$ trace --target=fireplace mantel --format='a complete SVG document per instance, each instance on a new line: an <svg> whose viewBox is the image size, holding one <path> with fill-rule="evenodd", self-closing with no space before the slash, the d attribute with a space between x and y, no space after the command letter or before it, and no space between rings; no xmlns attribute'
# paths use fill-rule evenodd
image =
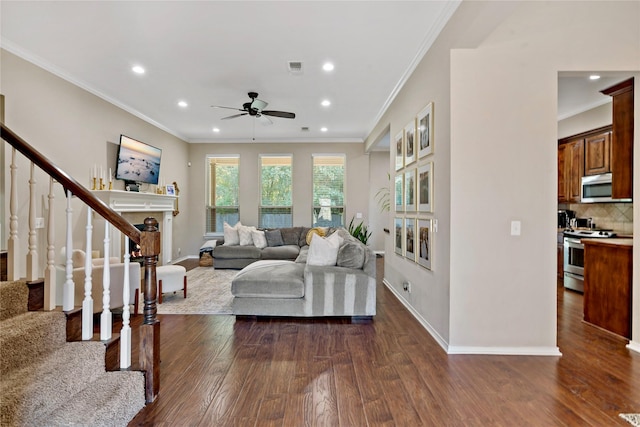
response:
<svg viewBox="0 0 640 427"><path fill-rule="evenodd" d="M150 193L132 192L117 190L97 190L92 193L115 211L121 214L128 212L144 213L145 212L162 212L162 219L156 218L160 224L161 237L162 241L161 254L161 262L165 265L170 263L172 256L172 227L173 213L178 196ZM121 257L123 252L121 234L117 229L111 226L111 245L110 256L114 256Z"/></svg>

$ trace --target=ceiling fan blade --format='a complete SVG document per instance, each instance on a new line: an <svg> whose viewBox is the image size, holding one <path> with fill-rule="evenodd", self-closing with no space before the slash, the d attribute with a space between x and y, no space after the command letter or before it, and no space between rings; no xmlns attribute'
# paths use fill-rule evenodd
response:
<svg viewBox="0 0 640 427"><path fill-rule="evenodd" d="M222 106L213 105L210 107L215 108L230 109L238 111L245 111L239 108L231 107Z"/></svg>
<svg viewBox="0 0 640 427"><path fill-rule="evenodd" d="M249 114L245 112L246 113L242 113L229 116L221 118L221 120L225 120L234 118L242 116Z"/></svg>
<svg viewBox="0 0 640 427"><path fill-rule="evenodd" d="M295 113L279 111L267 110L265 111L261 111L262 114L265 115L276 117L294 119L295 117Z"/></svg>

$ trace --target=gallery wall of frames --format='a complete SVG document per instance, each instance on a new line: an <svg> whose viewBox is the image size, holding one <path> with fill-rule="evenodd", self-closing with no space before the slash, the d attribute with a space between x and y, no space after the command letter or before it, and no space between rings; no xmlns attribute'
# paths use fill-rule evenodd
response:
<svg viewBox="0 0 640 427"><path fill-rule="evenodd" d="M395 146L395 207L394 230L395 253L408 259L427 269L432 270L433 248L433 221L434 213L433 198L434 164L433 160L434 146L434 103L431 102L406 124L402 130L395 135L393 142Z"/></svg>

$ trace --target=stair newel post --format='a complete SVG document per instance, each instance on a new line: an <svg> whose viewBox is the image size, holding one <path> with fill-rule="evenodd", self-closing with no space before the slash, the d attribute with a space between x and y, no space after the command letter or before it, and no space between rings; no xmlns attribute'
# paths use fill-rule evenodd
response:
<svg viewBox="0 0 640 427"><path fill-rule="evenodd" d="M86 241L85 262L84 298L82 304L82 340L91 340L93 336L93 299L91 294L92 292L92 271L93 267L92 262L92 209L87 207Z"/></svg>
<svg viewBox="0 0 640 427"><path fill-rule="evenodd" d="M130 264L129 237L125 235L124 240L124 246L127 250L124 255L124 275L123 279L124 283L123 290L123 308L122 319L123 323L121 331L120 344L120 368L125 369L131 367L131 339L130 316L130 277L129 272Z"/></svg>
<svg viewBox="0 0 640 427"><path fill-rule="evenodd" d="M109 264L110 242L110 230L111 224L107 221L105 221L104 235L105 233L104 242L104 247L103 290L103 310L101 315L100 330L100 340L109 340L112 336L112 313L110 310L110 268Z"/></svg>
<svg viewBox="0 0 640 427"><path fill-rule="evenodd" d="M10 166L10 201L9 205L10 209L10 222L8 246L8 252L7 279L11 281L20 279L19 268L19 254L20 248L18 236L18 221L17 208L18 204L17 193L17 166L16 161L17 151L14 147L12 150L12 158Z"/></svg>
<svg viewBox="0 0 640 427"><path fill-rule="evenodd" d="M55 183L54 179L50 177L50 181L48 197L47 234L47 266L45 271L44 308L46 310L51 310L55 309L56 303L56 288L57 286L55 264L55 253L54 208L54 183Z"/></svg>
<svg viewBox="0 0 640 427"><path fill-rule="evenodd" d="M35 188L36 184L35 173L35 164L31 161L30 166L29 193L28 220L28 228L29 226L28 237L27 270L26 277L27 282L35 281L38 277L37 237L36 232L36 192Z"/></svg>
<svg viewBox="0 0 640 427"><path fill-rule="evenodd" d="M144 222L145 227L141 234L140 242L141 252L144 259L144 308L143 312L144 318L143 323L140 328L140 339L139 360L141 368L146 371L145 380L145 390L147 403L153 402L159 393L160 343L160 321L156 318L157 308L157 289L156 266L161 244L161 235L157 228L158 222L153 218L146 218Z"/></svg>
<svg viewBox="0 0 640 427"><path fill-rule="evenodd" d="M66 253L66 260L65 267L66 279L63 290L63 311L70 311L74 309L74 283L72 279L72 272L73 268L72 263L72 253L73 249L72 234L72 215L73 211L71 204L72 194L70 190L66 190L66 245L65 249Z"/></svg>

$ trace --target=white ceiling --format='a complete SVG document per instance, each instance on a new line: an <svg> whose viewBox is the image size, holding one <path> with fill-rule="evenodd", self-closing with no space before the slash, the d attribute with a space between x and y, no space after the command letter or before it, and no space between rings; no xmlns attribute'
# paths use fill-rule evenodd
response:
<svg viewBox="0 0 640 427"><path fill-rule="evenodd" d="M363 141L459 4L459 1L149 1L52 2L3 0L0 4L2 47L70 81L189 142L282 141ZM268 126L249 116L220 121L235 112L231 110L210 108L215 105L241 108L249 91L258 91L260 99L270 103L266 109L296 112L296 119L272 118L273 124ZM301 61L304 67L301 76L288 72L288 61ZM141 76L130 72L135 64L143 65L147 72ZM325 61L332 61L336 68L328 74L321 69ZM329 108L319 105L324 98L333 102ZM186 109L177 106L179 99L188 102ZM216 134L212 130L215 126L221 130Z"/></svg>

